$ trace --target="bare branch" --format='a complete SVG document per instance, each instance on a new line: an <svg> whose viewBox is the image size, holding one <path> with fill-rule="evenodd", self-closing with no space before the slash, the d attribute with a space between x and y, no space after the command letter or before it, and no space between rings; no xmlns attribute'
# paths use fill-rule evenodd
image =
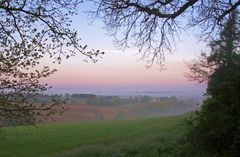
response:
<svg viewBox="0 0 240 157"><path fill-rule="evenodd" d="M164 65L164 54L173 51L175 41L179 33L193 27L201 28L200 38L205 39L210 39L217 36L219 29L226 20L225 18L234 10L238 9L240 2L236 0L227 1L223 0L153 0L149 1L141 0L125 0L121 1L117 0L91 0L95 2L96 9L91 11L94 18L98 17L104 21L106 30L113 36L116 38L116 45L122 48L126 48L132 46L137 46L139 50L142 54L142 58L145 59L150 66L156 61L160 66Z"/></svg>

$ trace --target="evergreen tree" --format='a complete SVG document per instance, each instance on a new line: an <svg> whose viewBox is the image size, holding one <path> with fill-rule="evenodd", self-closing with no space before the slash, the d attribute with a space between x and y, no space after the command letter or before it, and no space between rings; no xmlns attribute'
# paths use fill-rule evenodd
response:
<svg viewBox="0 0 240 157"><path fill-rule="evenodd" d="M234 157L240 155L240 65L239 42L239 32L238 16L236 12L233 12L229 17L229 19L220 33L219 40L215 41L212 41L210 45L211 51L210 55L205 54L198 60L189 65L190 69L190 78L200 81L207 80L208 84L206 96L208 97L204 101L201 110L195 113L189 123L191 125L186 140L192 151L188 151L191 155L210 156L219 156Z"/></svg>

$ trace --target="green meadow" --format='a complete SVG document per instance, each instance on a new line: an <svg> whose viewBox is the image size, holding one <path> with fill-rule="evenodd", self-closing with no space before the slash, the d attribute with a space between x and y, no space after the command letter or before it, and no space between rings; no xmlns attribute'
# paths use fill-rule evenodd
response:
<svg viewBox="0 0 240 157"><path fill-rule="evenodd" d="M56 124L46 124L35 127L31 126L25 126L4 128L4 132L6 133L5 138L0 139L0 157L109 157L162 157L174 155L176 140L184 133L186 129L183 124L184 119L188 116L186 113L185 115L165 117L124 120L102 121L80 123Z"/></svg>

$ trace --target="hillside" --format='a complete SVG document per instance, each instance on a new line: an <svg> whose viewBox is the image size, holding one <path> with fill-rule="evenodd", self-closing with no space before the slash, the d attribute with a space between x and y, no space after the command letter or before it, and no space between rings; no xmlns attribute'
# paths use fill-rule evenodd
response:
<svg viewBox="0 0 240 157"><path fill-rule="evenodd" d="M177 116L157 118L151 118L127 120L104 121L83 123L59 124L49 124L41 125L37 128L29 126L23 126L15 128L5 128L7 135L5 139L1 139L0 146L0 156L3 157L60 157L104 157L108 156L117 157L126 157L139 156L137 157L149 156L153 157L166 154L171 155L174 151L174 141L185 131L184 126L182 126L182 122L188 115L180 115L182 116Z"/></svg>
<svg viewBox="0 0 240 157"><path fill-rule="evenodd" d="M79 122L86 121L103 120L126 119L150 117L168 116L173 115L177 115L196 110L198 101L195 99L189 99L181 100L174 97L165 97L155 98L147 96L142 96L125 98L121 98L117 96L98 96L90 95L76 94L71 96L69 100L65 106L68 110L61 116L55 116L54 119L58 122L62 123L63 122Z"/></svg>

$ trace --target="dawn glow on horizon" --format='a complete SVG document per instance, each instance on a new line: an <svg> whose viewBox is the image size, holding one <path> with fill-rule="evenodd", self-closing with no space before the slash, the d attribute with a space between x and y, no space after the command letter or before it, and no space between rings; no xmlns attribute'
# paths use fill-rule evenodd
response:
<svg viewBox="0 0 240 157"><path fill-rule="evenodd" d="M43 83L47 83L54 88L62 87L73 88L89 87L93 88L104 87L110 88L133 87L145 88L150 87L193 87L197 87L201 88L202 86L195 82L191 82L184 76L187 71L186 62L199 55L205 44L197 41L197 40L191 32L187 34L182 34L176 43L176 47L173 52L173 54L165 54L166 60L165 69L159 72L159 65L154 64L151 68L147 68L144 61L140 60L142 54L137 54L138 50L136 47L120 50L114 46L112 42L113 38L107 35L105 30L101 28L104 26L101 22L97 21L93 24L89 24L88 20L81 11L75 19L74 17L72 26L78 33L82 43L87 43L89 48L98 49L106 53L101 57L97 63L87 62L83 62L83 58L79 55L63 60L61 64L51 64L51 61L45 60L46 65L50 65L58 70L55 74L44 80ZM81 22L78 20L81 19Z"/></svg>

